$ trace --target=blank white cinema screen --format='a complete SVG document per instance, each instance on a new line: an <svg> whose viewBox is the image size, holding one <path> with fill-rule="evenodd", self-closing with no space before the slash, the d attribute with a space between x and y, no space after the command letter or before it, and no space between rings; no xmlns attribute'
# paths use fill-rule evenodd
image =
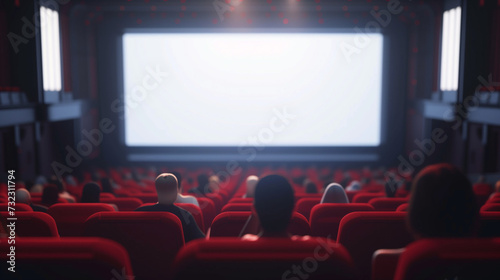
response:
<svg viewBox="0 0 500 280"><path fill-rule="evenodd" d="M368 41L362 48L355 47L357 33L124 33L123 38L123 49L125 117L125 142L127 146L237 146L248 144L263 146L298 146L303 147L326 146L376 146L380 145L382 89L383 41L382 34L363 34ZM354 52L345 52L345 45L356 48Z"/></svg>

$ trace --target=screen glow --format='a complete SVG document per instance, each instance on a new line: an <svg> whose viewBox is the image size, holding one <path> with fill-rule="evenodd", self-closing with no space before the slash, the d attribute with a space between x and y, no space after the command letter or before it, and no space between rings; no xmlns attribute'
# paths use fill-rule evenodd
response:
<svg viewBox="0 0 500 280"><path fill-rule="evenodd" d="M365 34L370 41L347 60L340 46L344 42L352 43L358 34L354 33L125 33L123 37L125 140L126 146L239 146L247 144L258 146L378 146L380 142L382 88L383 36L379 34Z"/></svg>

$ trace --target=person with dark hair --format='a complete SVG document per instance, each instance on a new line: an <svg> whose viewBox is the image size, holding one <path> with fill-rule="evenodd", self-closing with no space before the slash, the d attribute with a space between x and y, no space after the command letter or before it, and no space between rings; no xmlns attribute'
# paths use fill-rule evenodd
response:
<svg viewBox="0 0 500 280"><path fill-rule="evenodd" d="M177 178L178 182L178 191L177 198L175 202L176 203L188 203L193 204L199 207L199 204L197 200L194 196L188 195L183 195L182 192L183 191L182 184L182 176L180 172L175 171L171 173Z"/></svg>
<svg viewBox="0 0 500 280"><path fill-rule="evenodd" d="M176 177L170 173L162 173L156 178L155 183L158 199L158 203L150 206L143 206L136 209L135 211L169 212L177 216L181 220L185 241L186 243L192 240L205 237L197 225L192 215L187 211L175 205L174 204L178 194L178 182Z"/></svg>
<svg viewBox="0 0 500 280"><path fill-rule="evenodd" d="M479 223L479 212L471 182L468 179L459 169L449 164L442 163L428 166L422 169L412 181L411 188L411 195L406 218L408 227L415 239L430 238L455 238L474 237ZM405 251L405 247L398 249L384 249L385 254L396 256L400 255ZM448 279L456 279L454 276ZM394 270L397 264L394 264Z"/></svg>
<svg viewBox="0 0 500 280"><path fill-rule="evenodd" d="M59 191L57 186L52 184L47 184L44 188L42 193L42 197L41 204L42 205L46 207L49 207L54 204L58 203L59 195Z"/></svg>
<svg viewBox="0 0 500 280"><path fill-rule="evenodd" d="M59 194L59 197L66 200L67 201L72 203L76 202L75 198L70 194L67 192L65 186L62 181L57 178L56 176L52 176L49 181L49 183L57 186Z"/></svg>
<svg viewBox="0 0 500 280"><path fill-rule="evenodd" d="M247 234L242 238L245 240L256 240L262 237L291 237L287 230L295 205L294 191L290 183L283 176L277 175L268 175L259 180L256 187L254 197L254 208L257 214L261 230L257 235ZM252 225L252 216L247 224Z"/></svg>
<svg viewBox="0 0 500 280"><path fill-rule="evenodd" d="M465 175L457 168L449 164L436 164L424 168L415 178L412 186L407 218L409 228L416 238L453 237L469 237L474 236L478 224L479 214L478 208L471 183Z"/></svg>
<svg viewBox="0 0 500 280"><path fill-rule="evenodd" d="M82 203L99 203L100 201L100 197L101 189L99 185L94 182L90 182L85 184L82 191L82 195L80 201Z"/></svg>
<svg viewBox="0 0 500 280"><path fill-rule="evenodd" d="M34 186L35 185L33 181L31 180L27 180L25 183L25 187L28 192L32 191L31 190Z"/></svg>
<svg viewBox="0 0 500 280"><path fill-rule="evenodd" d="M317 187L315 183L309 180L306 180L305 184L305 193L310 194L317 194L318 192L318 191Z"/></svg>
<svg viewBox="0 0 500 280"><path fill-rule="evenodd" d="M111 181L108 177L102 177L100 181L103 194L104 193L109 193L114 194L114 192Z"/></svg>
<svg viewBox="0 0 500 280"><path fill-rule="evenodd" d="M210 186L209 177L205 174L201 174L197 176L197 180L198 186L195 188L189 190L188 193L193 193L193 194L205 196L205 194L210 193L211 193Z"/></svg>

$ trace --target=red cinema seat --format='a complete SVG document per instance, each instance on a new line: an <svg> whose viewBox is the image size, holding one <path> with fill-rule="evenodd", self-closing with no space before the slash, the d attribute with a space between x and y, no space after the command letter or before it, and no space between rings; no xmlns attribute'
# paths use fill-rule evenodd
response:
<svg viewBox="0 0 500 280"><path fill-rule="evenodd" d="M484 205L483 205L480 210L482 212L499 211L500 211L500 203L488 203Z"/></svg>
<svg viewBox="0 0 500 280"><path fill-rule="evenodd" d="M287 238L276 238L262 239L255 241L243 241L237 238L217 238L208 240L197 240L189 243L180 251L176 259L174 273L174 279L184 280L196 279L241 280L302 279L315 280L326 279L330 280L357 279L350 256L343 246L332 241L320 238L314 238L304 241L294 241Z"/></svg>
<svg viewBox="0 0 500 280"><path fill-rule="evenodd" d="M394 279L394 275L396 270L399 258L402 250L397 250L379 249L373 254L372 263L372 275L371 280L390 280Z"/></svg>
<svg viewBox="0 0 500 280"><path fill-rule="evenodd" d="M1 266L0 279L22 279L39 280L52 279L56 280L79 279L94 279L99 280L122 279L132 279L133 273L127 251L119 244L113 241L100 238L63 238L59 239L51 238L29 238L16 239L15 250L15 274L6 269L9 267L7 254L2 252L10 252L9 244L0 239L0 258Z"/></svg>
<svg viewBox="0 0 500 280"><path fill-rule="evenodd" d="M313 194L309 193L295 193L294 198L295 196L295 200L296 204L299 200L306 198L320 198L321 200L322 194L316 193Z"/></svg>
<svg viewBox="0 0 500 280"><path fill-rule="evenodd" d="M490 211L486 212L480 212L480 223L479 236L482 237L500 237L500 212Z"/></svg>
<svg viewBox="0 0 500 280"><path fill-rule="evenodd" d="M164 212L102 212L91 215L85 223L84 230L85 235L107 238L122 244L129 253L133 269L137 279L164 279L170 275L170 271L171 265L178 251L184 244L183 232L181 223L178 217L173 214Z"/></svg>
<svg viewBox="0 0 500 280"><path fill-rule="evenodd" d="M309 219L312 208L316 205L320 203L321 199L321 197L317 197L315 198L301 198L296 204L296 211L301 214L308 219Z"/></svg>
<svg viewBox="0 0 500 280"><path fill-rule="evenodd" d="M395 211L401 204L408 203L408 198L394 198L381 197L377 198L374 198L369 201L369 204L373 206L376 212L377 211Z"/></svg>
<svg viewBox="0 0 500 280"><path fill-rule="evenodd" d="M9 225L12 221L6 219L14 217L18 219L15 221L15 232L16 236L23 237L59 237L59 236L56 224L53 218L49 215L41 212L37 212L19 211L20 212L15 212L15 216L9 215L9 212L0 212L1 219L1 223L5 225Z"/></svg>
<svg viewBox="0 0 500 280"><path fill-rule="evenodd" d="M489 197L494 190L493 188L490 184L484 183L477 183L473 185L473 191L476 195L477 196L486 197L485 201Z"/></svg>
<svg viewBox="0 0 500 280"><path fill-rule="evenodd" d="M500 198L492 198L486 201L487 204L492 203L500 203Z"/></svg>
<svg viewBox="0 0 500 280"><path fill-rule="evenodd" d="M379 249L395 249L404 247L408 244L413 241L413 237L407 229L405 218L407 213L401 212L354 212L346 215L342 220L339 227L337 242L341 244L348 250L352 257L355 265L361 274L361 279L369 279L371 275L371 271L372 257L374 252Z"/></svg>
<svg viewBox="0 0 500 280"><path fill-rule="evenodd" d="M490 199L495 199L499 198L500 200L500 192L496 192L490 196Z"/></svg>
<svg viewBox="0 0 500 280"><path fill-rule="evenodd" d="M38 196L32 196L31 198L31 202L34 204L44 205L42 203L42 198L41 196L37 197ZM67 200L62 198L58 198L58 202L56 203L68 203L68 201Z"/></svg>
<svg viewBox="0 0 500 280"><path fill-rule="evenodd" d="M197 206L193 204L187 203L176 203L177 206L189 212L193 217L201 231L205 232L205 228L204 224L203 215L201 210L200 207Z"/></svg>
<svg viewBox="0 0 500 280"><path fill-rule="evenodd" d="M231 199L230 199L228 203L253 203L253 198L233 198Z"/></svg>
<svg viewBox="0 0 500 280"><path fill-rule="evenodd" d="M143 203L140 199L136 198L128 197L129 198L124 198L104 199L100 199L100 202L103 203L112 204L116 205L120 212L121 211L133 211L142 205Z"/></svg>
<svg viewBox="0 0 500 280"><path fill-rule="evenodd" d="M400 205L399 205L396 210L398 212L406 212L408 211L409 203L404 203Z"/></svg>
<svg viewBox="0 0 500 280"><path fill-rule="evenodd" d="M204 232L204 228L203 216L201 211L199 207L193 204L187 203L175 203L175 205L189 212L193 217L200 230ZM157 203L146 203L141 205L141 207L145 206L149 206Z"/></svg>
<svg viewBox="0 0 500 280"><path fill-rule="evenodd" d="M14 207L10 206L11 207L10 210L14 209L14 211L25 211L32 212L33 210L28 204L20 203L16 203ZM4 211L8 212L9 211L9 207L8 203L0 203L0 211Z"/></svg>
<svg viewBox="0 0 500 280"><path fill-rule="evenodd" d="M206 197L212 200L214 203L216 211L216 213L219 213L221 210L223 206L223 199L221 195L214 193L209 193L205 195L207 196Z"/></svg>
<svg viewBox="0 0 500 280"><path fill-rule="evenodd" d="M220 214L214 219L210 232L210 238L215 237L238 237L246 223L251 213L247 211L245 212L224 212ZM293 235L301 235L301 236L310 234L310 228L306 218L302 215L296 212L295 211L292 217L288 228L288 232Z"/></svg>
<svg viewBox="0 0 500 280"><path fill-rule="evenodd" d="M498 279L498 269L500 265L500 238L488 239L441 239L425 239L417 241L407 246L405 250L400 257L394 280L446 279Z"/></svg>
<svg viewBox="0 0 500 280"><path fill-rule="evenodd" d="M145 193L141 194L134 194L133 197L135 197L139 199L144 203L154 203L158 202L158 198L156 193Z"/></svg>
<svg viewBox="0 0 500 280"><path fill-rule="evenodd" d="M204 225L205 229L207 230L209 229L211 225L213 220L217 214L216 215L216 210L214 202L210 199L206 198L198 198L197 196L196 200L197 199L200 209L203 215Z"/></svg>
<svg viewBox="0 0 500 280"><path fill-rule="evenodd" d="M352 212L361 211L372 211L375 209L370 204L364 203L336 204L338 203L326 203L322 204L319 204L313 207L310 217L311 232L313 236L326 237L336 241L337 237L340 222L345 215Z"/></svg>
<svg viewBox="0 0 500 280"><path fill-rule="evenodd" d="M221 212L236 211L252 211L253 204L251 203L231 203L224 205L224 206L221 211Z"/></svg>
<svg viewBox="0 0 500 280"><path fill-rule="evenodd" d="M56 204L48 208L48 214L52 216L56 222L59 234L64 237L68 236L83 236L83 232L84 224L88 217L95 213L106 211L115 211L111 205L103 203L70 203L66 204Z"/></svg>
<svg viewBox="0 0 500 280"><path fill-rule="evenodd" d="M116 198L114 194L110 193L102 193L101 191L100 195L100 199L112 199Z"/></svg>
<svg viewBox="0 0 500 280"><path fill-rule="evenodd" d="M368 203L371 199L381 197L386 197L386 194L384 193L375 193L365 192L361 192L357 194L356 194L351 202L354 203Z"/></svg>
<svg viewBox="0 0 500 280"><path fill-rule="evenodd" d="M360 193L360 191L345 191L348 198L349 202L353 202L353 199L356 194Z"/></svg>

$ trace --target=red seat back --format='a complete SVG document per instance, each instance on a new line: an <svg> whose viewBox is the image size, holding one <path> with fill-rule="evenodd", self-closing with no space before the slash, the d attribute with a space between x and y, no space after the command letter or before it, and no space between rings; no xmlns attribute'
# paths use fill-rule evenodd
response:
<svg viewBox="0 0 500 280"><path fill-rule="evenodd" d="M226 204L222 209L221 212L236 211L252 211L253 204L251 203L228 203L230 204Z"/></svg>
<svg viewBox="0 0 500 280"><path fill-rule="evenodd" d="M296 203L300 200L304 198L320 198L321 200L322 194L318 193L312 193L314 194L308 193L295 193L294 198L295 196L295 201Z"/></svg>
<svg viewBox="0 0 500 280"><path fill-rule="evenodd" d="M158 198L156 193L145 193L141 194L134 194L133 197L135 197L139 199L144 203L154 203L158 202Z"/></svg>
<svg viewBox="0 0 500 280"><path fill-rule="evenodd" d="M0 203L0 211L4 211L8 212L9 210L16 211L26 211L31 212L34 210L28 204L20 203L16 203L14 207L10 206L10 209L8 203Z"/></svg>
<svg viewBox="0 0 500 280"><path fill-rule="evenodd" d="M483 205L480 210L482 212L496 211L500 211L500 203L488 203L484 205Z"/></svg>
<svg viewBox="0 0 500 280"><path fill-rule="evenodd" d="M7 254L10 250L10 246L6 240L0 240L0 266L1 270L0 275L0 279L52 279L56 280L77 279L94 279L98 280L121 279L132 279L125 277L134 275L131 266L128 253L121 245L113 241L100 238L64 238L60 239L52 238L31 238L16 239L15 250L15 273L11 272L7 270L8 264Z"/></svg>
<svg viewBox="0 0 500 280"><path fill-rule="evenodd" d="M308 219L310 218L310 214L312 209L315 205L319 204L321 200L321 197L309 198L311 197L307 197L305 198L301 198L296 204L296 211L304 216Z"/></svg>
<svg viewBox="0 0 500 280"><path fill-rule="evenodd" d="M52 216L56 222L58 230L60 236L83 236L83 231L84 223L92 214L104 211L115 211L111 205L103 203L68 203L66 204L56 204L52 206L48 209L48 214Z"/></svg>
<svg viewBox="0 0 500 280"><path fill-rule="evenodd" d="M500 203L500 197L496 197L498 198L492 198L486 201L487 204L492 203Z"/></svg>
<svg viewBox="0 0 500 280"><path fill-rule="evenodd" d="M405 218L407 213L401 212L354 212L346 215L342 220L340 224L337 242L345 246L350 253L356 266L361 273L361 279L369 279L371 275L371 264L373 253L379 249L395 249L404 247L408 244L413 241L413 237L407 229Z"/></svg>
<svg viewBox="0 0 500 280"><path fill-rule="evenodd" d="M207 196L206 197L212 200L214 203L216 211L216 213L219 213L221 210L223 206L223 200L222 196L216 193L209 193L205 195Z"/></svg>
<svg viewBox="0 0 500 280"><path fill-rule="evenodd" d="M408 203L408 198L397 198L377 197L379 198L374 198L369 201L369 204L373 206L376 212L377 211L395 211L401 204Z"/></svg>
<svg viewBox="0 0 500 280"><path fill-rule="evenodd" d="M409 245L402 254L399 261L394 280L433 279L490 279L497 278L500 261L500 239L441 239L425 239L417 241Z"/></svg>
<svg viewBox="0 0 500 280"><path fill-rule="evenodd" d="M400 205L399 205L396 210L398 212L406 212L408 211L409 203L404 203Z"/></svg>
<svg viewBox="0 0 500 280"><path fill-rule="evenodd" d="M175 203L175 205L189 212L193 217L199 228L203 231L205 230L202 213L199 207L193 204L187 203ZM141 205L141 207L154 205L157 203L146 203Z"/></svg>
<svg viewBox="0 0 500 280"><path fill-rule="evenodd" d="M111 199L116 198L114 194L110 193L102 193L101 191L100 195L100 199Z"/></svg>
<svg viewBox="0 0 500 280"><path fill-rule="evenodd" d="M121 198L107 199L100 199L101 204L102 203L115 204L119 210L120 211L133 211L142 205L144 203L139 199L134 197L134 198L130 197L124 198L126 197L119 197Z"/></svg>
<svg viewBox="0 0 500 280"><path fill-rule="evenodd" d="M394 279L394 275L396 270L398 261L402 250L381 249L376 251L373 255L372 264L372 275L371 280L389 280Z"/></svg>
<svg viewBox="0 0 500 280"><path fill-rule="evenodd" d="M56 224L53 218L49 215L45 213L41 212L36 212L21 211L17 212L16 211L14 216L9 215L9 212L0 212L1 220L2 224L9 225L12 221L6 219L14 217L18 219L15 221L15 232L16 236L23 237L59 237L59 236Z"/></svg>
<svg viewBox="0 0 500 280"><path fill-rule="evenodd" d="M175 205L189 212L193 217L199 228L205 233L205 229L203 215L201 209L197 206L193 204L187 203L175 203Z"/></svg>
<svg viewBox="0 0 500 280"><path fill-rule="evenodd" d="M106 238L113 240L123 245L130 255L133 269L138 279L163 279L170 274L171 265L178 251L184 244L183 232L181 223L178 217L173 214L165 212L101 212L92 215L85 223L84 233L88 236L94 236Z"/></svg>
<svg viewBox="0 0 500 280"><path fill-rule="evenodd" d="M217 214L216 215L216 210L214 202L211 199L198 197L196 198L197 200L201 211L202 211L205 229L207 230L209 229L211 225L213 220Z"/></svg>
<svg viewBox="0 0 500 280"><path fill-rule="evenodd" d="M310 217L311 232L313 236L327 237L333 240L337 239L338 230L340 222L345 215L352 212L361 211L373 211L374 207L366 203L352 203L348 204L326 203L323 204L319 204L313 207Z"/></svg>
<svg viewBox="0 0 500 280"><path fill-rule="evenodd" d="M497 192L493 193L490 197L490 199L493 199L500 198L500 192Z"/></svg>
<svg viewBox="0 0 500 280"><path fill-rule="evenodd" d="M233 198L231 199L230 199L228 203L253 203L253 198Z"/></svg>
<svg viewBox="0 0 500 280"><path fill-rule="evenodd" d="M238 237L246 223L251 213L252 212L247 211L243 212L238 212L224 212L220 214L214 219L210 232L210 237ZM304 216L296 212L293 213L288 229L288 232L293 235L310 235L310 228L308 223Z"/></svg>
<svg viewBox="0 0 500 280"><path fill-rule="evenodd" d="M387 195L384 193L378 193L360 192L355 195L352 201L352 203L368 203L371 199L380 197L384 197Z"/></svg>
<svg viewBox="0 0 500 280"><path fill-rule="evenodd" d="M353 202L354 196L358 193L360 193L360 191L346 191L346 194L348 198L349 202Z"/></svg>
<svg viewBox="0 0 500 280"><path fill-rule="evenodd" d="M316 238L305 241L293 241L287 238L278 238L260 239L256 241L245 241L235 238L216 238L208 240L197 240L189 243L180 251L176 259L175 266L174 279L211 279L228 280L241 279L245 280L264 279L306 279L310 280L325 279L356 279L352 262L346 250L340 245L326 239Z"/></svg>

